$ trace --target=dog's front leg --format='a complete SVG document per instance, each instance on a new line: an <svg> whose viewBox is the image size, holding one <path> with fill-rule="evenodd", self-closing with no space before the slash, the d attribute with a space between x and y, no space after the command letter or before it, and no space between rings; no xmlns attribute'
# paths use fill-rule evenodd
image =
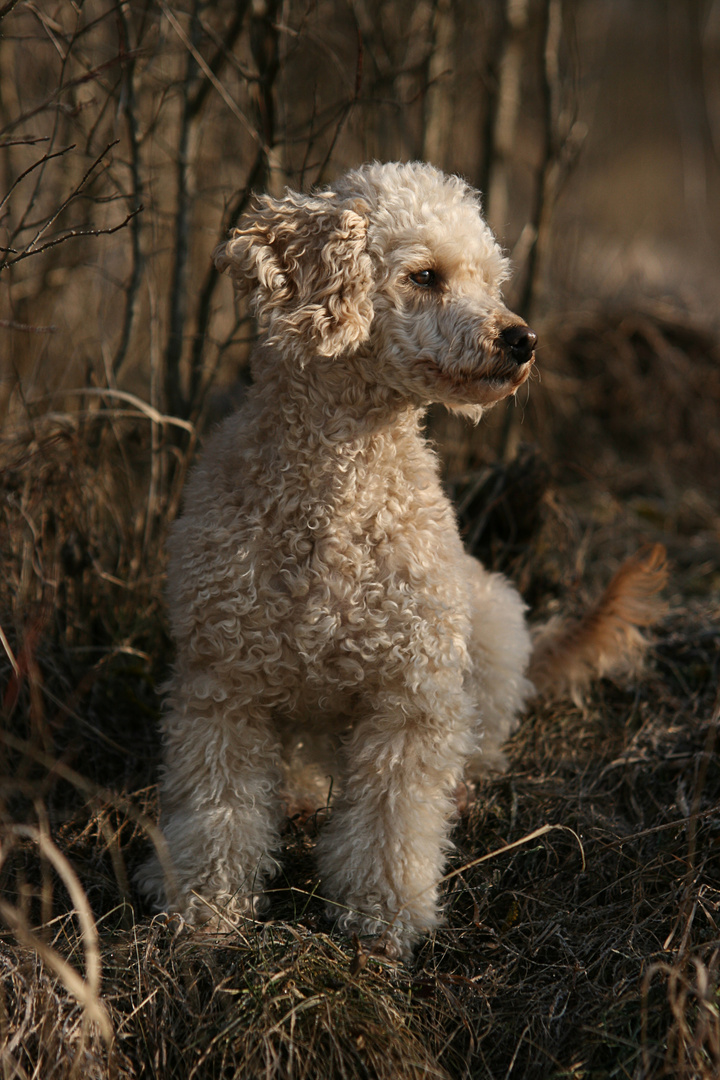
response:
<svg viewBox="0 0 720 1080"><path fill-rule="evenodd" d="M389 956L407 956L418 937L439 923L438 894L447 849L450 823L455 804L452 794L460 777L472 719L472 706L461 688L442 685L431 697L435 704L434 713L417 707L427 694L387 693L375 700L373 712L356 724L345 748L345 774L341 778L341 793L318 845L323 892L332 902L329 909L343 928L373 937Z"/></svg>
<svg viewBox="0 0 720 1080"><path fill-rule="evenodd" d="M177 678L170 694L164 726L165 762L160 788L162 829L168 848L165 859L160 851L136 875L140 888L159 907L178 912L192 923L210 923L221 930L240 918L254 916L264 883L278 868L272 853L278 847L280 770L278 741L268 713L257 706L241 705L243 695L212 694L209 675L204 672L195 677Z"/></svg>

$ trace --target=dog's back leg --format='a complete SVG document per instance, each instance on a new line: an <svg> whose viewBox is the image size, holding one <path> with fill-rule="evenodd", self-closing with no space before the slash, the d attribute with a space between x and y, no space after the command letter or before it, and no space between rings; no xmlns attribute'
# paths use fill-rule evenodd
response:
<svg viewBox="0 0 720 1080"><path fill-rule="evenodd" d="M531 641L525 618L525 604L512 583L502 575L489 572L474 558L467 556L466 565L471 604L471 633L469 645L473 666L466 679L467 691L477 704L477 717L474 743L466 765L466 778L475 780L488 773L505 771L507 763L502 747L517 726L533 688L526 675L531 649Z"/></svg>

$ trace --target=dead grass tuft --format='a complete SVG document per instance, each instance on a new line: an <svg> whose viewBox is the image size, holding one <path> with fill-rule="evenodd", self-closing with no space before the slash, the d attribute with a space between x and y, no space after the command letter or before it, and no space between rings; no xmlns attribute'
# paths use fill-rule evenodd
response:
<svg viewBox="0 0 720 1080"><path fill-rule="evenodd" d="M667 498L685 485L717 494L720 475L720 438L715 417L715 404L720 396L720 348L716 331L668 304L655 303L643 309L605 309L578 319L559 319L548 331L541 381L533 401L539 442L552 459L566 461L598 478L611 479L615 488L627 495L639 491Z"/></svg>

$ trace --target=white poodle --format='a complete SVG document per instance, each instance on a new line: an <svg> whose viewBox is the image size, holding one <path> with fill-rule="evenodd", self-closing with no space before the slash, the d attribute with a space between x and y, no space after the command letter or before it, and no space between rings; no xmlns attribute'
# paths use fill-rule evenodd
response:
<svg viewBox="0 0 720 1080"><path fill-rule="evenodd" d="M165 761L160 804L173 873L165 875L158 859L141 871L142 888L192 922L253 916L265 882L275 873L285 758L304 744L321 751L334 782L330 819L317 845L322 889L343 927L379 939L391 955L407 954L417 937L438 923L438 887L448 847L455 787L469 766L471 775L504 765L502 746L533 690L528 674L532 642L515 587L464 553L453 510L439 483L437 458L421 433L425 407L436 401L477 419L527 380L533 365L536 334L502 303L500 290L508 265L482 216L478 194L459 179L422 164L375 164L345 174L333 187L314 195L263 196L214 255L240 292L249 292L263 336L253 358L254 383L240 412L225 422L209 442L186 489L185 510L170 535L169 608L178 653L164 720ZM530 676L544 687L565 680L572 689L589 671L608 668L637 654L662 574L658 558L632 565L581 626L553 625L540 632Z"/></svg>

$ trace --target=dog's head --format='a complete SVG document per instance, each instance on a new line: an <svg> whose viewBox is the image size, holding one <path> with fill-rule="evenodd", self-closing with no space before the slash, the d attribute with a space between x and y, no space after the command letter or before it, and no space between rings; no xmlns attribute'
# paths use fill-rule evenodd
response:
<svg viewBox="0 0 720 1080"><path fill-rule="evenodd" d="M504 306L500 289L507 276L507 263L482 216L478 194L457 177L449 177L429 165L413 164L369 165L346 174L330 189L312 197L289 192L281 200L263 196L215 254L217 266L229 270L239 291L252 292L255 311L268 338L302 363L314 354L337 359L362 380L417 404L439 403L476 412L515 392L530 374L537 337L526 324Z"/></svg>

